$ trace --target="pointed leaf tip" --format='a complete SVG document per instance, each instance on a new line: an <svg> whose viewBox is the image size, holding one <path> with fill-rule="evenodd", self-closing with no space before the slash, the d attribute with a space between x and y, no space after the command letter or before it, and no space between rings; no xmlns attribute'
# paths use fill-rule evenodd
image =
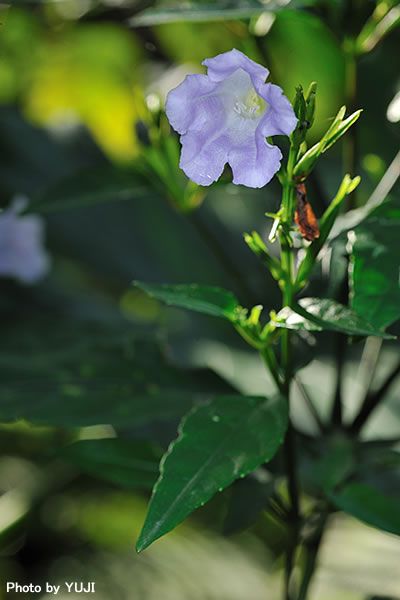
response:
<svg viewBox="0 0 400 600"><path fill-rule="evenodd" d="M136 547L139 553L148 547L151 543L170 531L198 507L206 503L218 490L226 488L237 478L244 476L262 463L269 461L282 443L287 425L287 403L283 397L271 398L239 396L220 396L208 403L196 407L183 419L179 428L179 437L173 442L161 461L159 478L154 488L145 522Z"/></svg>

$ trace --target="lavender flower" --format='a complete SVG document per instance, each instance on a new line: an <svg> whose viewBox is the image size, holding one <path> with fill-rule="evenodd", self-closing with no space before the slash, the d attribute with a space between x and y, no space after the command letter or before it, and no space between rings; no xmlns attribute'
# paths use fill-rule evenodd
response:
<svg viewBox="0 0 400 600"><path fill-rule="evenodd" d="M208 186L219 178L227 161L233 169L233 184L241 184L251 187L264 187L280 168L281 151L267 142L265 138L274 135L289 135L295 128L297 121L291 105L278 86L264 83L270 71L251 60L240 51L234 49L202 62L208 69L208 75L197 74L188 75L180 85L169 92L166 104L166 112L171 125L181 136L182 149L180 166L189 178L199 185Z"/></svg>
<svg viewBox="0 0 400 600"><path fill-rule="evenodd" d="M43 230L43 222L41 218L33 215L19 216L20 212L26 207L27 201L23 196L17 196L8 208L0 213L0 276L11 276L23 283L28 284L34 284L45 275L49 269L50 263L49 258L42 246Z"/></svg>

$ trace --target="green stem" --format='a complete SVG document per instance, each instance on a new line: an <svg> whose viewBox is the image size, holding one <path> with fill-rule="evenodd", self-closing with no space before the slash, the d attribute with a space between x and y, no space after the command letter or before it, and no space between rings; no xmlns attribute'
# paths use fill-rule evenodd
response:
<svg viewBox="0 0 400 600"><path fill-rule="evenodd" d="M268 345L260 350L260 354L268 369L273 377L279 391L282 393L284 392L283 385L279 372L279 366L276 360L275 354L272 349Z"/></svg>
<svg viewBox="0 0 400 600"><path fill-rule="evenodd" d="M296 469L296 458L294 434L293 427L289 418L289 423L284 445L284 452L288 482L288 488L291 505L289 515L289 522L291 526L291 537L287 550L285 570L285 600L294 600L291 587L291 580L294 569L296 552L299 540L299 498ZM284 275L282 286L283 306L291 306L294 294L293 277L293 254L285 234L281 231L280 235L281 249L281 262ZM289 329L284 329L281 336L282 344L281 350L282 358L282 370L284 374L284 379L282 390L290 407L290 384L293 377L291 354L290 333ZM286 197L289 204L291 203L293 194L293 187L288 187Z"/></svg>

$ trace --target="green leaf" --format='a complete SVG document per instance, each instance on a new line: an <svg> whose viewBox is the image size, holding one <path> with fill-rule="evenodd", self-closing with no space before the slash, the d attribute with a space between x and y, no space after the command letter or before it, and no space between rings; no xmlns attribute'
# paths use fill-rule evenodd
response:
<svg viewBox="0 0 400 600"><path fill-rule="evenodd" d="M135 281L134 285L146 292L151 296L169 305L185 308L206 314L223 318L233 321L237 320L242 310L237 300L232 292L216 287L202 286L197 284L181 285L156 285L148 284L143 282Z"/></svg>
<svg viewBox="0 0 400 600"><path fill-rule="evenodd" d="M257 477L257 470L246 478L237 480L231 488L231 496L224 521L223 529L224 535L230 535L246 529L252 525L257 519L262 511L266 509L269 501L274 492L275 483L271 475L268 479L268 474L263 470L261 471L260 478Z"/></svg>
<svg viewBox="0 0 400 600"><path fill-rule="evenodd" d="M327 135L325 140L324 140L322 152L324 152L328 149L345 134L350 127L357 121L361 114L362 109L356 111L346 119L340 123L340 124L334 131Z"/></svg>
<svg viewBox="0 0 400 600"><path fill-rule="evenodd" d="M351 304L353 309L377 328L384 328L400 318L400 291L399 268L400 259L399 244L400 210L400 203L386 202L358 227L351 233L353 268L351 274L352 298Z"/></svg>
<svg viewBox="0 0 400 600"><path fill-rule="evenodd" d="M394 6L390 6L391 3L381 2L377 4L377 5L375 10L367 21L360 33L356 41L356 49L358 54L369 52L374 49L377 44L391 31L400 24L400 8L395 1Z"/></svg>
<svg viewBox="0 0 400 600"><path fill-rule="evenodd" d="M97 478L128 488L152 488L157 479L159 470L158 465L161 454L159 450L152 444L142 441L115 439L96 439L79 441L63 449L60 453L60 457L72 463L83 471Z"/></svg>
<svg viewBox="0 0 400 600"><path fill-rule="evenodd" d="M301 158L295 166L293 173L295 177L305 176L309 174L313 168L315 163L319 156L327 150L344 135L347 131L358 119L362 111L361 109L355 112L343 121L346 107L344 105L339 111L332 124L319 142L310 148Z"/></svg>
<svg viewBox="0 0 400 600"><path fill-rule="evenodd" d="M110 424L121 427L137 426L154 421L181 418L197 401L203 401L213 395L219 395L233 392L232 387L208 369L183 369L168 363L154 342L135 336L128 330L123 334L119 327L98 327L90 325L38 323L31 333L32 337L22 331L15 332L9 343L3 328L3 342L0 351L0 421L8 422L23 418L35 424L70 427L77 427L101 424Z"/></svg>
<svg viewBox="0 0 400 600"><path fill-rule="evenodd" d="M140 175L132 169L124 169L106 165L101 168L97 167L82 171L75 175L59 182L48 189L30 203L27 210L31 212L44 213L80 207L89 206L95 204L125 200L141 199L151 197L152 191Z"/></svg>
<svg viewBox="0 0 400 600"><path fill-rule="evenodd" d="M393 336L385 333L372 325L361 317L355 312L349 308L335 301L329 299L311 298L302 298L296 306L283 308L273 320L274 325L289 329L313 331L331 330L340 332L350 335L375 336L382 337L386 339L393 339Z"/></svg>
<svg viewBox="0 0 400 600"><path fill-rule="evenodd" d="M161 463L160 476L154 488L148 512L137 546L138 551L143 550L154 541L172 529L198 507L208 501L218 490L222 490L239 477L243 477L259 465L271 459L283 441L288 416L287 403L281 396L272 400L258 397L227 396L216 398L208 403L193 409L183 420L180 426L178 439L172 443Z"/></svg>
<svg viewBox="0 0 400 600"><path fill-rule="evenodd" d="M357 466L353 444L351 440L338 432L324 438L323 442L318 449L319 454L312 463L312 478L315 483L325 491L330 491L342 484L355 470Z"/></svg>
<svg viewBox="0 0 400 600"><path fill-rule="evenodd" d="M399 502L392 499L368 485L363 483L351 483L343 488L340 492L330 493L327 495L333 503L339 508L345 512L374 527L395 534L400 535L400 519Z"/></svg>

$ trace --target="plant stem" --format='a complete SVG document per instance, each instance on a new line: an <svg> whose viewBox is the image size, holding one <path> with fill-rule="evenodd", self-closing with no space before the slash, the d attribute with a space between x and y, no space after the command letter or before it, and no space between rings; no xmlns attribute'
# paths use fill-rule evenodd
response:
<svg viewBox="0 0 400 600"><path fill-rule="evenodd" d="M296 469L296 459L294 433L293 427L290 421L286 435L284 446L284 450L287 474L288 478L288 489L291 503L289 515L289 523L291 526L291 537L287 551L285 569L285 600L294 600L295 597L291 590L291 580L295 564L295 558L299 537L299 500Z"/></svg>
<svg viewBox="0 0 400 600"><path fill-rule="evenodd" d="M344 367L347 347L347 337L341 333L336 333L334 337L334 344L336 363L336 382L332 409L331 418L331 423L334 427L341 426L343 414L342 405L342 384ZM348 305L348 300L349 292L347 272L341 283L337 297L337 301L344 305Z"/></svg>
<svg viewBox="0 0 400 600"><path fill-rule="evenodd" d="M382 338L373 337L371 336L366 338L356 378L361 388L359 401L358 405L361 407L365 402L367 397L370 393L370 389L374 378L382 347L383 342Z"/></svg>
<svg viewBox="0 0 400 600"><path fill-rule="evenodd" d="M380 388L366 397L364 404L363 404L359 413L350 426L350 431L356 434L360 431L373 412L380 403L395 380L400 374L400 361L383 383Z"/></svg>
<svg viewBox="0 0 400 600"><path fill-rule="evenodd" d="M291 227L295 208L293 172L297 153L297 149L292 145L289 152L285 181L284 180L282 202L283 210L282 227L279 233L279 239L281 247L281 264L283 275L281 286L283 306L291 306L295 292L293 268L293 252L287 232ZM291 584L299 538L299 497L296 468L296 457L294 433L289 414L289 422L284 445L284 452L288 482L288 490L290 499L289 524L291 528L291 537L287 549L285 569L285 600L296 600ZM289 329L283 329L281 339L281 368L283 375L282 393L286 398L290 413L290 386L293 375L290 338L290 333Z"/></svg>
<svg viewBox="0 0 400 600"><path fill-rule="evenodd" d="M328 515L324 513L321 517L320 522L316 530L310 538L304 543L305 559L304 569L297 600L306 600L310 584L315 571L317 559Z"/></svg>
<svg viewBox="0 0 400 600"><path fill-rule="evenodd" d="M331 422L334 427L336 426L340 427L343 419L342 400L342 387L343 373L345 358L347 340L343 334L338 333L335 337L335 343L336 365L337 370L336 375L336 381L331 418Z"/></svg>
<svg viewBox="0 0 400 600"><path fill-rule="evenodd" d="M312 401L299 377L295 375L294 378L294 382L296 383L297 387L301 394L318 429L320 433L324 433L326 428L320 417L318 412Z"/></svg>
<svg viewBox="0 0 400 600"><path fill-rule="evenodd" d="M280 377L279 372L279 366L276 360L275 354L272 349L267 346L260 350L260 354L266 365L268 369L273 377L279 391L282 393L284 392L283 383Z"/></svg>

